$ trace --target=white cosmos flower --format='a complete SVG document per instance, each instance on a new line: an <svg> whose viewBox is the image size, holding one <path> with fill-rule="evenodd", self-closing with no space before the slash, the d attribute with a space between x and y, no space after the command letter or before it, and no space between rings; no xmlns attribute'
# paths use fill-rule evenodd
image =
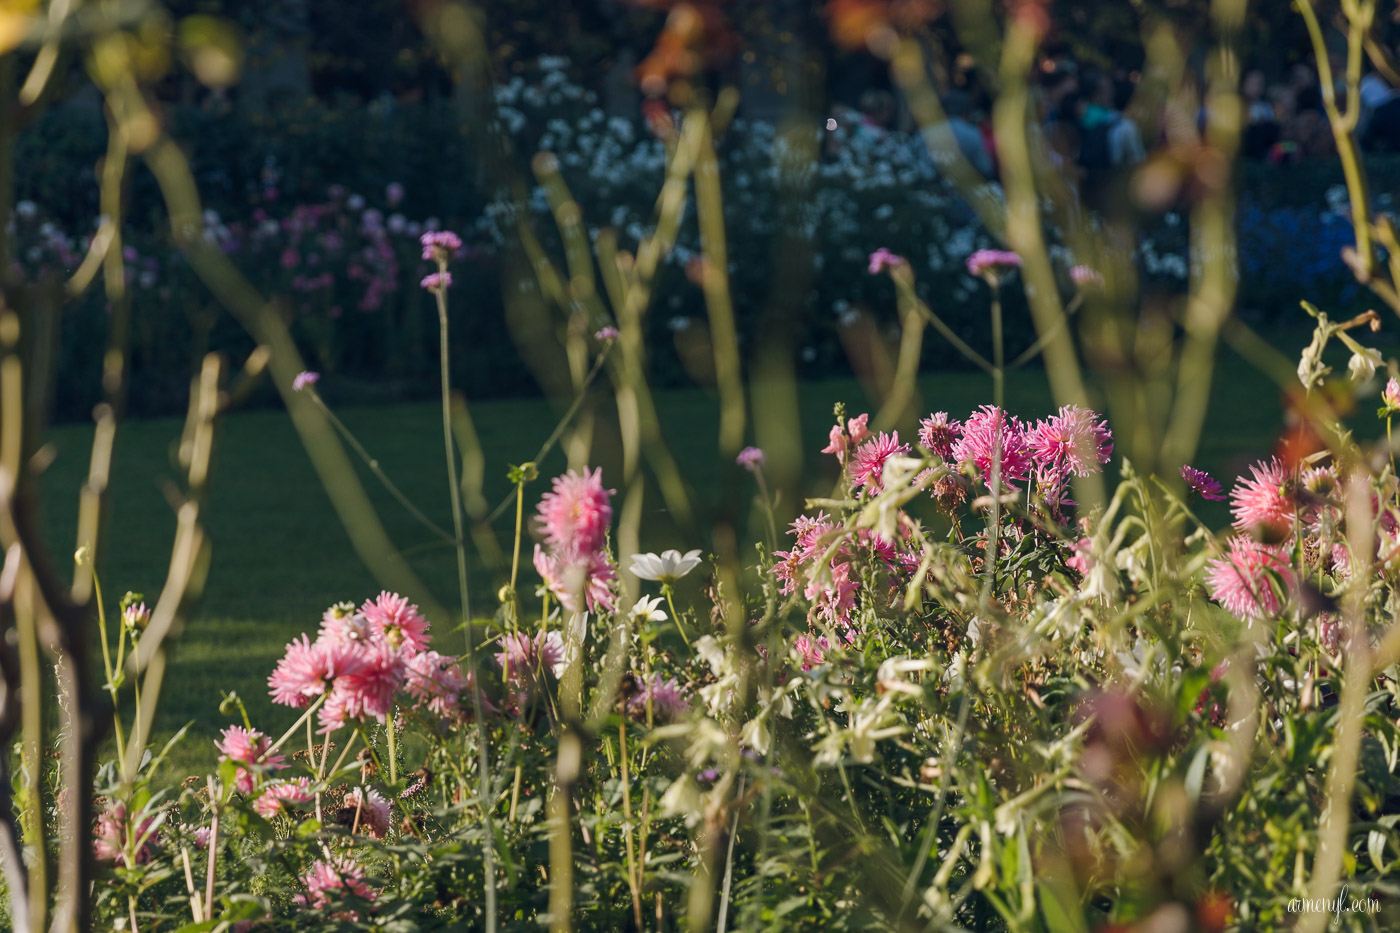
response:
<svg viewBox="0 0 1400 933"><path fill-rule="evenodd" d="M662 601L661 597L648 598L643 595L633 607L630 614L633 619L643 622L665 622L668 617L666 613L658 608Z"/></svg>
<svg viewBox="0 0 1400 933"><path fill-rule="evenodd" d="M678 550L665 550L662 554L649 553L633 555L631 559L631 572L640 579L671 583L688 574L701 563L701 551L697 548L682 555Z"/></svg>

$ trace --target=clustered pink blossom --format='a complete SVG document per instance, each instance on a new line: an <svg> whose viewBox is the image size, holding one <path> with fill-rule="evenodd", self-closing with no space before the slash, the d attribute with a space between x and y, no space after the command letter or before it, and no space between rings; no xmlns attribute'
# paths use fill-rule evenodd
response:
<svg viewBox="0 0 1400 933"><path fill-rule="evenodd" d="M1231 542L1226 554L1209 562L1206 580L1211 597L1236 616L1251 620L1275 615L1282 610L1287 593L1294 588L1295 578L1281 546L1265 544L1246 537L1236 537ZM1283 595L1275 588L1282 584Z"/></svg>
<svg viewBox="0 0 1400 933"><path fill-rule="evenodd" d="M983 249L972 253L968 258L966 264L968 272L975 276L981 276L989 272L993 273L1005 269L1019 268L1022 264L1021 258L1016 252L992 249Z"/></svg>
<svg viewBox="0 0 1400 933"><path fill-rule="evenodd" d="M814 516L799 516L790 526L796 540L789 551L775 551L774 573L783 596L800 593L811 606L811 615L842 631L849 630L853 624L852 613L861 584L852 565L857 557L869 556L891 571L910 572L919 562L918 554L900 548L901 542L887 541L867 528L850 532L821 512Z"/></svg>
<svg viewBox="0 0 1400 933"><path fill-rule="evenodd" d="M128 818L126 807L120 803L113 803L99 815L93 835L94 856L100 861L113 863L125 867L133 867L127 860L126 851L129 833L131 843L135 845L134 864L144 864L150 860L156 840L152 827L157 816L153 813L145 813L134 824Z"/></svg>
<svg viewBox="0 0 1400 933"><path fill-rule="evenodd" d="M840 424L833 425L830 432L828 446L820 452L835 455L844 463L849 449L860 444L871 435L867 426L869 415L867 413L846 420L844 427Z"/></svg>
<svg viewBox="0 0 1400 933"><path fill-rule="evenodd" d="M542 496L536 513L545 544L536 544L533 562L549 590L569 612L580 612L585 604L590 611L613 610L616 604L611 585L617 574L604 548L612 516L611 491L603 488L601 468L590 472L586 468L581 474L571 471L553 480L551 491Z"/></svg>
<svg viewBox="0 0 1400 933"><path fill-rule="evenodd" d="M452 273L447 271L429 273L421 281L422 288L429 291L437 291L449 288L452 284Z"/></svg>
<svg viewBox="0 0 1400 933"><path fill-rule="evenodd" d="M887 269L894 269L907 265L906 259L883 247L871 253L869 257L868 270L871 275L877 274Z"/></svg>
<svg viewBox="0 0 1400 933"><path fill-rule="evenodd" d="M356 609L352 603L337 604L326 611L316 641L304 634L293 640L267 681L274 702L300 708L324 696L318 717L323 732L330 732L350 722L372 718L384 723L400 693L413 705L427 708L441 717L459 713L461 693L470 685L451 660L429 650L428 620L404 597L385 591Z"/></svg>
<svg viewBox="0 0 1400 933"><path fill-rule="evenodd" d="M1180 472L1189 489L1206 500L1213 501L1225 501L1226 497L1221 484L1207 473L1188 465L1183 465Z"/></svg>
<svg viewBox="0 0 1400 933"><path fill-rule="evenodd" d="M745 448L736 456L736 462L742 467L753 472L761 470L767 460L764 451L757 447L750 446Z"/></svg>
<svg viewBox="0 0 1400 933"><path fill-rule="evenodd" d="M317 861L302 879L307 890L305 894L297 896L296 902L318 909L326 907L333 897L353 896L368 901L375 900L375 894L366 882L363 870L348 857L338 857L333 859ZM347 913L347 919L358 920L358 915L352 911Z"/></svg>
<svg viewBox="0 0 1400 933"><path fill-rule="evenodd" d="M422 257L425 261L444 262L451 260L463 248L462 240L455 233L448 231L429 231L422 234L420 240L422 247Z"/></svg>
<svg viewBox="0 0 1400 933"><path fill-rule="evenodd" d="M320 379L320 374L313 371L303 371L294 378L292 385L293 391L302 391L315 385Z"/></svg>
<svg viewBox="0 0 1400 933"><path fill-rule="evenodd" d="M594 339L600 342L605 342L617 339L620 335L618 328L611 326L605 326L594 333Z"/></svg>
<svg viewBox="0 0 1400 933"><path fill-rule="evenodd" d="M238 765L235 774L235 782L238 792L246 794L252 793L256 785L255 775L249 768L258 768L268 771L279 770L286 767L284 755L269 754L271 740L260 732L232 725L222 730L222 739L216 742L216 747L221 753L219 761L232 761Z"/></svg>

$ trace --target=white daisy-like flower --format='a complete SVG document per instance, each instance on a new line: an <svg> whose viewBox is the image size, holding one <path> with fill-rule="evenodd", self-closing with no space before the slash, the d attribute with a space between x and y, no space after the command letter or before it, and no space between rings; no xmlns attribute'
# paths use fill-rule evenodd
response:
<svg viewBox="0 0 1400 933"><path fill-rule="evenodd" d="M665 622L668 617L665 611L658 608L662 601L662 597L654 597L650 598L642 596L633 607L630 614L633 619L640 622Z"/></svg>
<svg viewBox="0 0 1400 933"><path fill-rule="evenodd" d="M632 555L630 571L640 579L671 583L687 575L701 564L701 551L697 548L682 555L678 550L665 550L660 555L649 553Z"/></svg>

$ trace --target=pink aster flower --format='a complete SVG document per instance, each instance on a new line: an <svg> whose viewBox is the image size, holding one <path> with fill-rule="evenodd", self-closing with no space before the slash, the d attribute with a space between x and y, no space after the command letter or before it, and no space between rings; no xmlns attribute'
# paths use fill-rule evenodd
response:
<svg viewBox="0 0 1400 933"><path fill-rule="evenodd" d="M458 712L461 697L470 684L469 679L463 675L458 662L435 651L423 651L405 659L405 690L420 705L445 718Z"/></svg>
<svg viewBox="0 0 1400 933"><path fill-rule="evenodd" d="M351 812L351 826L358 824L359 830L376 839L382 839L388 833L391 817L391 808L389 802L376 790L357 787L346 793L342 806Z"/></svg>
<svg viewBox="0 0 1400 933"><path fill-rule="evenodd" d="M750 446L743 449L736 458L738 465L752 472L756 472L762 469L766 461L766 456L760 448Z"/></svg>
<svg viewBox="0 0 1400 933"><path fill-rule="evenodd" d="M639 690L628 702L628 711L634 717L644 721L650 704L654 723L666 723L673 722L683 717L689 710L689 702L680 684L674 679L665 679L658 673L653 673L649 681L641 681Z"/></svg>
<svg viewBox="0 0 1400 933"><path fill-rule="evenodd" d="M967 258L966 266L969 273L975 276L981 276L989 272L994 273L1004 269L1010 269L1020 267L1022 263L1021 257L1015 252L991 249L983 249L973 253Z"/></svg>
<svg viewBox="0 0 1400 933"><path fill-rule="evenodd" d="M421 257L426 261L433 261L444 262L453 258L462 247L462 241L455 233L448 231L429 231L421 234L420 241L423 248Z"/></svg>
<svg viewBox="0 0 1400 933"><path fill-rule="evenodd" d="M612 610L616 609L616 598L611 585L616 579L616 571L604 551L595 551L584 556L582 561L566 562L536 544L534 555L534 565L549 590L566 610L573 612L583 611L578 598L582 593L589 611Z"/></svg>
<svg viewBox="0 0 1400 933"><path fill-rule="evenodd" d="M1275 615L1283 609L1284 599L1276 589L1276 581L1281 581L1285 593L1293 589L1294 577L1281 547L1262 543L1246 537L1236 537L1231 543L1227 555L1209 561L1206 579L1211 597L1236 616L1248 620Z"/></svg>
<svg viewBox="0 0 1400 933"><path fill-rule="evenodd" d="M1235 517L1234 526L1243 529L1261 528L1276 536L1286 535L1292 531L1296 520L1295 505L1287 490L1288 479L1280 461L1276 458L1250 466L1251 477L1238 479L1231 493L1231 510Z"/></svg>
<svg viewBox="0 0 1400 933"><path fill-rule="evenodd" d="M240 793L252 793L256 782L254 774L246 766L259 766L268 770L277 770L286 767L284 755L267 754L271 743L269 738L256 730L250 730L235 725L222 730L222 739L214 744L221 753L219 761L232 761L238 764L235 777L235 786Z"/></svg>
<svg viewBox="0 0 1400 933"><path fill-rule="evenodd" d="M326 692L340 679L359 672L365 663L361 648L355 645L329 641L323 638L312 644L305 634L286 645L286 653L267 680L274 703L296 707L303 707L313 698Z"/></svg>
<svg viewBox="0 0 1400 933"><path fill-rule="evenodd" d="M308 778L302 777L293 780L276 782L268 785L262 794L253 804L254 810L265 819L270 819L281 813L291 813L298 806L314 799Z"/></svg>
<svg viewBox="0 0 1400 933"><path fill-rule="evenodd" d="M427 633L429 622L420 614L418 607L400 595L382 591L374 601L367 600L360 608L360 613L378 635L392 647L397 648L405 646L415 652L426 649L429 639Z"/></svg>
<svg viewBox="0 0 1400 933"><path fill-rule="evenodd" d="M326 907L332 898L349 895L368 901L374 900L375 894L366 882L363 870L348 857L340 857L334 859L317 861L301 880L307 889L306 894L297 896L296 902L318 909Z"/></svg>
<svg viewBox="0 0 1400 933"><path fill-rule="evenodd" d="M1191 490L1203 499L1211 501L1225 501L1226 497L1221 484L1205 472L1188 465L1183 465L1181 469L1181 476Z"/></svg>
<svg viewBox="0 0 1400 933"><path fill-rule="evenodd" d="M1021 422L995 406L985 405L968 417L963 426L961 435L953 445L952 455L960 465L972 465L985 479L990 480L993 463L999 459L1001 476L1004 482L1019 482L1027 478L1031 464L1031 458Z"/></svg>
<svg viewBox="0 0 1400 933"><path fill-rule="evenodd" d="M452 285L452 272L444 271L427 274L422 280L420 284L423 289L430 291L435 291L444 290Z"/></svg>
<svg viewBox="0 0 1400 933"><path fill-rule="evenodd" d="M1089 476L1109 461L1113 447L1111 433L1103 420L1093 411L1074 405L1060 407L1057 414L1036 423L1024 437L1036 464L1066 475Z"/></svg>
<svg viewBox="0 0 1400 933"><path fill-rule="evenodd" d="M294 391L302 391L313 386L319 382L320 374L313 371L302 371L293 380L292 387Z"/></svg>
<svg viewBox="0 0 1400 933"><path fill-rule="evenodd" d="M882 247L871 253L869 257L868 272L873 275L888 269L894 269L907 265L906 259Z"/></svg>
<svg viewBox="0 0 1400 933"><path fill-rule="evenodd" d="M919 442L923 447L946 461L951 460L953 447L959 436L962 426L958 421L950 419L946 412L938 412L920 421Z"/></svg>
<svg viewBox="0 0 1400 933"><path fill-rule="evenodd" d="M876 494L882 490L882 472L887 461L892 457L905 455L909 450L909 445L900 443L897 432L887 434L883 433L857 448L852 458L850 468L852 484L857 488L865 487Z"/></svg>
<svg viewBox="0 0 1400 933"><path fill-rule="evenodd" d="M546 542L557 557L569 562L576 561L602 548L612 517L610 498L612 491L603 489L600 468L591 472L586 469L581 474L572 471L554 478L551 491L542 496L538 506L538 518L542 526Z"/></svg>

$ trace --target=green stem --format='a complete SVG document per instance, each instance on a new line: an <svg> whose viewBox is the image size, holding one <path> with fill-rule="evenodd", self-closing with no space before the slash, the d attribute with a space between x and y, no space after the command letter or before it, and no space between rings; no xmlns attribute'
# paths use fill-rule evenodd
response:
<svg viewBox="0 0 1400 933"><path fill-rule="evenodd" d="M274 743L266 750L265 755L270 755L276 751L316 712L325 701L327 694L323 694L312 703L295 723Z"/></svg>
<svg viewBox="0 0 1400 933"><path fill-rule="evenodd" d="M474 635L471 620L463 527L464 522L451 421L451 401L448 309L445 286L435 289L435 295L440 327L440 355L441 399L445 450L451 500L461 612L464 623L468 669L473 673L472 699L478 734L479 796L484 829L483 856L486 932L495 933L497 924L494 837L490 799L490 770L487 733L479 680L475 675L476 665ZM438 260L439 272L445 275L448 261L443 257Z"/></svg>
<svg viewBox="0 0 1400 933"><path fill-rule="evenodd" d="M667 583L662 586L663 595L665 595L672 618L687 647L691 646L683 624L676 610L673 600L671 584Z"/></svg>
<svg viewBox="0 0 1400 933"><path fill-rule="evenodd" d="M398 783L397 774L397 748L396 735L395 710L391 708L386 721L390 782L391 786L396 788Z"/></svg>

